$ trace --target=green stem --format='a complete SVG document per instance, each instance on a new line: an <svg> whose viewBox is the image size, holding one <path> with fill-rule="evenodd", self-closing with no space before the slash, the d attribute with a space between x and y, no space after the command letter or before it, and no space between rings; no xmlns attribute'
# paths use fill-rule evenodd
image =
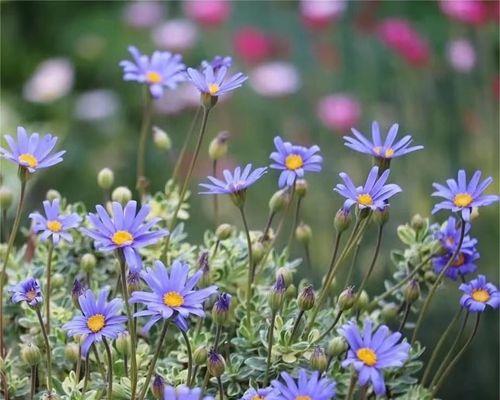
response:
<svg viewBox="0 0 500 400"><path fill-rule="evenodd" d="M104 383L106 380L106 373L103 364L100 359L99 352L97 351L97 347L95 342L92 346L92 348L96 362L97 365L103 381Z"/></svg>
<svg viewBox="0 0 500 400"><path fill-rule="evenodd" d="M404 303L406 304L405 305L403 317L400 323L398 330L401 333L404 328L406 323L409 316L410 310L411 312L411 307L412 303L408 301Z"/></svg>
<svg viewBox="0 0 500 400"><path fill-rule="evenodd" d="M80 382L81 366L81 359L82 355L81 350L81 346L79 343L78 350L78 358L76 366L76 373L75 371L76 377L76 381L79 382Z"/></svg>
<svg viewBox="0 0 500 400"><path fill-rule="evenodd" d="M306 265L309 270L312 268L310 250L309 245L308 243L304 243L304 250L306 262Z"/></svg>
<svg viewBox="0 0 500 400"><path fill-rule="evenodd" d="M252 253L252 246L250 234L247 221L244 210L243 206L237 208L239 208L245 231L247 241L248 255L248 260L249 264L247 284L246 301L247 322L250 323L251 311L252 287L254 275L254 269Z"/></svg>
<svg viewBox="0 0 500 400"><path fill-rule="evenodd" d="M222 331L222 325L218 324L216 329L216 333L214 341L214 346L213 346L215 351L218 351L218 348Z"/></svg>
<svg viewBox="0 0 500 400"><path fill-rule="evenodd" d="M215 193L213 196L214 221L214 226L217 227L218 225L218 197ZM213 161L213 165L212 176L216 178L217 172L217 161L215 158Z"/></svg>
<svg viewBox="0 0 500 400"><path fill-rule="evenodd" d="M296 228L298 223L300 212L300 207L302 198L300 195L297 200L294 218L289 236L287 246L288 251L289 255L291 251L291 247L294 237Z"/></svg>
<svg viewBox="0 0 500 400"><path fill-rule="evenodd" d="M268 352L267 356L266 369L264 381L264 386L267 386L269 378L269 370L270 368L272 351L274 335L274 327L275 323L276 313L274 310L271 317L271 322L268 334Z"/></svg>
<svg viewBox="0 0 500 400"><path fill-rule="evenodd" d="M220 377L221 376L217 377L217 381L219 390L219 399L222 400L224 399L224 391L222 381Z"/></svg>
<svg viewBox="0 0 500 400"><path fill-rule="evenodd" d="M41 329L43 337L45 342L47 362L47 387L48 393L52 393L52 362L51 360L52 352L49 340L43 319L42 314L41 316L40 308L37 307L35 310Z"/></svg>
<svg viewBox="0 0 500 400"><path fill-rule="evenodd" d="M51 269L53 252L54 246L52 241L50 239L48 247L47 265L46 290L46 328L50 335L50 308L51 286Z"/></svg>
<svg viewBox="0 0 500 400"><path fill-rule="evenodd" d="M107 354L108 364L108 378L107 376L108 382L107 399L110 400L112 399L113 377L113 364L111 350L107 341L104 337L103 341L105 349Z"/></svg>
<svg viewBox="0 0 500 400"><path fill-rule="evenodd" d="M344 283L343 287L348 287L350 282L351 282L352 277L356 263L359 251L361 240L357 242L354 252L349 269Z"/></svg>
<svg viewBox="0 0 500 400"><path fill-rule="evenodd" d="M31 366L30 373L30 400L33 400L34 398L35 393L36 389L36 366Z"/></svg>
<svg viewBox="0 0 500 400"><path fill-rule="evenodd" d="M272 224L272 222L276 213L275 211L271 211L268 218L265 229L264 229L262 237L262 241L263 241L267 240L268 234Z"/></svg>
<svg viewBox="0 0 500 400"><path fill-rule="evenodd" d="M182 329L178 328L184 338L187 349L188 361L188 372L186 384L188 386L190 385L192 373L193 360L192 353L192 349L190 343L189 338L186 333Z"/></svg>
<svg viewBox="0 0 500 400"><path fill-rule="evenodd" d="M297 316L293 326L292 332L290 338L290 343L292 343L298 329L301 319L304 314L304 310L300 310Z"/></svg>
<svg viewBox="0 0 500 400"><path fill-rule="evenodd" d="M82 399L87 389L87 388L89 377L89 365L90 367L89 358L89 354L91 353L87 353L85 360L85 369L84 382L82 390Z"/></svg>
<svg viewBox="0 0 500 400"><path fill-rule="evenodd" d="M355 386L357 379L355 372L352 372L348 392L346 399L347 400L352 400L355 388Z"/></svg>
<svg viewBox="0 0 500 400"><path fill-rule="evenodd" d="M145 173L145 156L146 146L149 128L151 120L152 111L152 107L153 103L150 95L146 90L145 95L144 104L143 115L140 133L137 155L137 167L136 188L139 192L142 203L145 196L147 183L147 179Z"/></svg>
<svg viewBox="0 0 500 400"><path fill-rule="evenodd" d="M181 150L174 168L172 176L173 181L175 182L178 176L178 174L188 146L195 128L199 115L202 106L199 106L196 111L195 115L190 125L190 127L186 136Z"/></svg>
<svg viewBox="0 0 500 400"><path fill-rule="evenodd" d="M333 330L340 319L342 315L343 311L344 310L339 310L334 320L330 326L316 341L317 342L319 342L325 337Z"/></svg>

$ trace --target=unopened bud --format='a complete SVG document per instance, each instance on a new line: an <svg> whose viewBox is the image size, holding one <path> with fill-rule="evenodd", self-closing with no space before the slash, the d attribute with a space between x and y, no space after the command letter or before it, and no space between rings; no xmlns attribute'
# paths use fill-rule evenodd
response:
<svg viewBox="0 0 500 400"><path fill-rule="evenodd" d="M93 254L89 253L85 253L82 257L80 261L80 266L83 272L87 274L91 274L95 267L97 262L96 258Z"/></svg>
<svg viewBox="0 0 500 400"><path fill-rule="evenodd" d="M61 195L58 191L54 189L51 189L47 191L46 195L46 199L50 201L56 200L59 199L59 200L61 199Z"/></svg>
<svg viewBox="0 0 500 400"><path fill-rule="evenodd" d="M380 209L375 210L373 214L373 218L375 222L376 223L381 226L386 224L385 223L389 220L389 205L380 210Z"/></svg>
<svg viewBox="0 0 500 400"><path fill-rule="evenodd" d="M212 309L212 318L216 324L221 325L226 325L230 311L231 301L231 295L227 293L220 293Z"/></svg>
<svg viewBox="0 0 500 400"><path fill-rule="evenodd" d="M410 224L413 229L418 230L422 229L424 227L425 221L423 217L419 214L415 214L412 218Z"/></svg>
<svg viewBox="0 0 500 400"><path fill-rule="evenodd" d="M384 306L381 311L381 316L386 323L395 319L398 313L398 306L393 303L389 303L385 305Z"/></svg>
<svg viewBox="0 0 500 400"><path fill-rule="evenodd" d="M71 291L71 295L74 306L78 309L82 309L80 307L79 301L79 297L84 294L86 290L86 286L83 281L76 279L73 284L72 290Z"/></svg>
<svg viewBox="0 0 500 400"><path fill-rule="evenodd" d="M26 364L30 366L34 366L38 364L41 360L41 352L38 346L32 343L28 343L30 344L25 345L22 347L20 352L22 361Z"/></svg>
<svg viewBox="0 0 500 400"><path fill-rule="evenodd" d="M336 357L340 355L346 351L347 349L347 344L345 340L341 337L339 336L331 339L328 344L327 350L327 354L332 357Z"/></svg>
<svg viewBox="0 0 500 400"><path fill-rule="evenodd" d="M324 349L318 346L314 349L310 359L310 364L312 369L320 372L324 372L326 369L328 363L326 355Z"/></svg>
<svg viewBox="0 0 500 400"><path fill-rule="evenodd" d="M269 201L269 208L271 212L276 213L281 211L287 207L289 203L290 199L290 195L286 189L282 189L277 191L272 195L272 196Z"/></svg>
<svg viewBox="0 0 500 400"><path fill-rule="evenodd" d="M430 270L429 270L425 272L424 276L424 280L427 282L432 284L433 283L437 280L437 276L435 272Z"/></svg>
<svg viewBox="0 0 500 400"><path fill-rule="evenodd" d="M351 214L350 209L346 209L342 208L337 211L334 221L334 226L338 233L342 232L348 229L350 225L351 221Z"/></svg>
<svg viewBox="0 0 500 400"><path fill-rule="evenodd" d="M159 150L168 151L170 150L172 146L172 142L168 134L163 130L155 126L153 128L153 141L155 145Z"/></svg>
<svg viewBox="0 0 500 400"><path fill-rule="evenodd" d="M269 306L273 312L277 312L282 306L284 301L284 297L286 289L285 281L282 275L279 275L274 286L271 291L269 295Z"/></svg>
<svg viewBox="0 0 500 400"><path fill-rule="evenodd" d="M208 370L211 376L218 377L219 377L224 373L225 367L225 361L223 357L214 350L213 349L208 353L207 366Z"/></svg>
<svg viewBox="0 0 500 400"><path fill-rule="evenodd" d="M199 346L194 350L193 355L193 360L195 365L203 365L205 364L207 360L208 354L207 348L204 346Z"/></svg>
<svg viewBox="0 0 500 400"><path fill-rule="evenodd" d="M3 210L7 210L11 205L13 201L13 193L12 191L9 187L1 185L3 186L0 186L0 208Z"/></svg>
<svg viewBox="0 0 500 400"><path fill-rule="evenodd" d="M163 399L164 397L165 384L164 380L162 376L158 374L155 374L155 376L151 385L151 390L155 399Z"/></svg>
<svg viewBox="0 0 500 400"><path fill-rule="evenodd" d="M66 344L64 351L65 358L70 362L75 364L78 360L79 356L79 346L78 344L74 342L69 342L71 343Z"/></svg>
<svg viewBox="0 0 500 400"><path fill-rule="evenodd" d="M252 254L253 262L256 264L260 262L265 254L266 251L263 243L259 241L257 241L252 243Z"/></svg>
<svg viewBox="0 0 500 400"><path fill-rule="evenodd" d="M231 135L226 131L222 131L210 142L208 150L209 155L210 159L214 160L218 160L226 155L228 150L228 141Z"/></svg>
<svg viewBox="0 0 500 400"><path fill-rule="evenodd" d="M356 296L354 292L353 287L349 287L340 293L338 300L338 304L340 311L344 311L348 310L353 307L354 304L356 299Z"/></svg>
<svg viewBox="0 0 500 400"><path fill-rule="evenodd" d="M356 309L360 311L365 310L369 303L369 298L368 293L364 290L362 290L358 297L358 298L355 305Z"/></svg>
<svg viewBox="0 0 500 400"><path fill-rule="evenodd" d="M123 356L130 354L131 350L131 339L130 335L128 331L124 331L118 335L115 342L116 348L119 354Z"/></svg>
<svg viewBox="0 0 500 400"><path fill-rule="evenodd" d="M307 194L308 188L308 184L306 180L304 179L297 179L295 185L295 193L296 193L298 197L303 197Z"/></svg>
<svg viewBox="0 0 500 400"><path fill-rule="evenodd" d="M312 231L309 225L302 223L300 223L297 227L295 231L295 236L298 242L299 242L305 245L309 244L310 241L312 236Z"/></svg>
<svg viewBox="0 0 500 400"><path fill-rule="evenodd" d="M127 276L127 286L130 296L133 292L138 291L141 289L141 279L140 272L134 272L130 271Z"/></svg>
<svg viewBox="0 0 500 400"><path fill-rule="evenodd" d="M297 297L297 289L295 285L293 283L286 288L285 295L285 299L287 300L291 300Z"/></svg>
<svg viewBox="0 0 500 400"><path fill-rule="evenodd" d="M59 273L54 273L51 279L52 283L52 287L55 289L59 288L63 286L65 281L63 274Z"/></svg>
<svg viewBox="0 0 500 400"><path fill-rule="evenodd" d="M411 304L412 303L416 301L420 296L420 287L418 281L414 279L412 279L406 286L404 292L404 296L406 301Z"/></svg>
<svg viewBox="0 0 500 400"><path fill-rule="evenodd" d="M315 303L315 295L314 290L312 285L308 285L303 288L303 289L299 295L299 296L297 300L299 309L302 311L307 311L313 308Z"/></svg>
<svg viewBox="0 0 500 400"><path fill-rule="evenodd" d="M209 262L209 255L208 251L202 251L199 256L198 263L199 268L202 272L202 276L200 279L199 283L199 287L203 288L209 286L211 283L210 267Z"/></svg>
<svg viewBox="0 0 500 400"><path fill-rule="evenodd" d="M98 186L102 189L106 190L110 189L113 185L114 181L114 175L113 171L109 168L103 168L98 172L97 179Z"/></svg>
<svg viewBox="0 0 500 400"><path fill-rule="evenodd" d="M123 206L125 206L132 198L132 194L129 188L128 188L124 186L119 186L114 189L112 193L112 200L118 202Z"/></svg>
<svg viewBox="0 0 500 400"><path fill-rule="evenodd" d="M229 238L232 234L234 230L233 226L229 224L223 224L219 225L216 230L215 234L218 240L225 240Z"/></svg>
<svg viewBox="0 0 500 400"><path fill-rule="evenodd" d="M287 287L293 283L293 271L291 268L285 267L281 267L276 270L275 277L277 280L281 275L283 279L286 287Z"/></svg>

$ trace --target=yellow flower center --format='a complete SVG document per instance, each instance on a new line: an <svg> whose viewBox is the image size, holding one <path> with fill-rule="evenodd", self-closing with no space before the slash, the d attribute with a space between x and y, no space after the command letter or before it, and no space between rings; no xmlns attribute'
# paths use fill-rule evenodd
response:
<svg viewBox="0 0 500 400"><path fill-rule="evenodd" d="M463 265L465 261L465 257L464 257L463 253L459 253L452 264L453 267L459 267Z"/></svg>
<svg viewBox="0 0 500 400"><path fill-rule="evenodd" d="M258 395L253 396L251 400L264 400L266 399L262 396L257 394Z"/></svg>
<svg viewBox="0 0 500 400"><path fill-rule="evenodd" d="M370 194L364 193L366 194L362 194L358 195L357 200L359 204L363 205L368 206L373 204L373 200Z"/></svg>
<svg viewBox="0 0 500 400"><path fill-rule="evenodd" d="M312 398L310 396L306 395L299 395L295 397L295 400L312 400Z"/></svg>
<svg viewBox="0 0 500 400"><path fill-rule="evenodd" d="M29 290L26 294L26 297L29 302L30 300L30 302L36 298L36 294L37 295L35 290L33 289Z"/></svg>
<svg viewBox="0 0 500 400"><path fill-rule="evenodd" d="M388 158L392 157L394 154L394 150L392 148L388 148L385 152L385 157Z"/></svg>
<svg viewBox="0 0 500 400"><path fill-rule="evenodd" d="M370 348L365 347L357 350L356 354L357 354L358 359L362 361L365 365L371 366L375 365L377 361L377 357L375 352Z"/></svg>
<svg viewBox="0 0 500 400"><path fill-rule="evenodd" d="M286 157L285 164L287 168L291 170L295 170L301 168L303 165L303 160L301 156L297 154L291 154Z"/></svg>
<svg viewBox="0 0 500 400"><path fill-rule="evenodd" d="M478 289L474 291L473 290L472 297L474 300L482 303L487 302L490 298L490 294L484 289Z"/></svg>
<svg viewBox="0 0 500 400"><path fill-rule="evenodd" d="M208 87L210 95L214 96L219 92L220 88L218 84L214 83L213 83L208 86Z"/></svg>
<svg viewBox="0 0 500 400"><path fill-rule="evenodd" d="M32 154L28 153L24 153L24 154L19 155L18 160L20 163L25 164L32 168L36 168L38 164L38 161L36 157Z"/></svg>
<svg viewBox="0 0 500 400"><path fill-rule="evenodd" d="M178 307L183 305L184 303L184 298L179 292L173 291L171 291L164 294L163 299L164 304L169 307Z"/></svg>
<svg viewBox="0 0 500 400"><path fill-rule="evenodd" d="M96 314L94 315L93 315L87 319L87 326L92 332L96 333L100 331L105 325L105 319L104 315L100 314Z"/></svg>
<svg viewBox="0 0 500 400"><path fill-rule="evenodd" d="M132 234L127 231L123 230L120 230L115 232L112 238L113 243L117 245L131 244L132 243L134 239L132 235Z"/></svg>
<svg viewBox="0 0 500 400"><path fill-rule="evenodd" d="M46 225L49 230L56 233L61 231L62 227L62 223L57 220L49 220Z"/></svg>
<svg viewBox="0 0 500 400"><path fill-rule="evenodd" d="M458 193L460 194L456 194L453 200L453 203L458 207L467 207L472 203L473 199L471 195L467 193Z"/></svg>
<svg viewBox="0 0 500 400"><path fill-rule="evenodd" d="M157 84L161 82L162 81L162 77L159 73L154 71L151 71L146 74L146 78L149 83L153 84Z"/></svg>

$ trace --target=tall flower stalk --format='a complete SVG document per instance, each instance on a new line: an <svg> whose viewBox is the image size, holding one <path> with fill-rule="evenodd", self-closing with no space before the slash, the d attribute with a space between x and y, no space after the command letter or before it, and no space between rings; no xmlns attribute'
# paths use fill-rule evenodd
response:
<svg viewBox="0 0 500 400"><path fill-rule="evenodd" d="M137 153L137 157L136 188L140 195L141 201L144 203L148 181L145 168L145 156L147 143L148 133L150 129L151 123L153 101L149 93L145 90L144 97L144 106Z"/></svg>

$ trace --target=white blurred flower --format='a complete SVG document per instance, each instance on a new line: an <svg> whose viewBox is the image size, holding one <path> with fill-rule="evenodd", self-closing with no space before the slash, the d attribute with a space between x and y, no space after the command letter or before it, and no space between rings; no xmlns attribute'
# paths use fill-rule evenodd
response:
<svg viewBox="0 0 500 400"><path fill-rule="evenodd" d="M28 101L42 103L50 103L64 96L69 93L73 86L74 78L74 68L72 64L68 59L62 58L53 58L46 60L39 64L32 76L25 84L23 90L23 95Z"/></svg>
<svg viewBox="0 0 500 400"><path fill-rule="evenodd" d="M154 26L162 20L164 16L164 4L154 1L133 1L135 2L128 3L124 11L124 21L130 26L134 28L146 28Z"/></svg>
<svg viewBox="0 0 500 400"><path fill-rule="evenodd" d="M338 93L326 96L319 100L316 111L319 119L329 129L342 133L347 130L356 125L361 115L361 106L357 99L347 94Z"/></svg>
<svg viewBox="0 0 500 400"><path fill-rule="evenodd" d="M94 121L105 119L115 114L119 107L119 101L117 96L113 91L105 89L97 89L82 93L78 98L77 98L74 111L75 117L81 120Z"/></svg>
<svg viewBox="0 0 500 400"><path fill-rule="evenodd" d="M157 47L172 51L181 52L191 48L195 45L198 38L198 32L194 23L186 19L172 19L158 26L153 30L152 35L153 40Z"/></svg>
<svg viewBox="0 0 500 400"><path fill-rule="evenodd" d="M315 27L321 27L326 25L331 21L336 19L343 14L347 6L347 2L344 0L300 0L300 12L305 21Z"/></svg>
<svg viewBox="0 0 500 400"><path fill-rule="evenodd" d="M279 97L288 95L297 92L301 85L301 81L297 68L291 64L284 62L269 62L271 63L262 64L254 69L249 75L249 81L252 88L259 94L265 97Z"/></svg>
<svg viewBox="0 0 500 400"><path fill-rule="evenodd" d="M459 39L448 42L447 49L446 53L448 61L452 67L455 71L466 73L471 71L474 67L476 63L476 53L474 48L471 42L465 39Z"/></svg>

